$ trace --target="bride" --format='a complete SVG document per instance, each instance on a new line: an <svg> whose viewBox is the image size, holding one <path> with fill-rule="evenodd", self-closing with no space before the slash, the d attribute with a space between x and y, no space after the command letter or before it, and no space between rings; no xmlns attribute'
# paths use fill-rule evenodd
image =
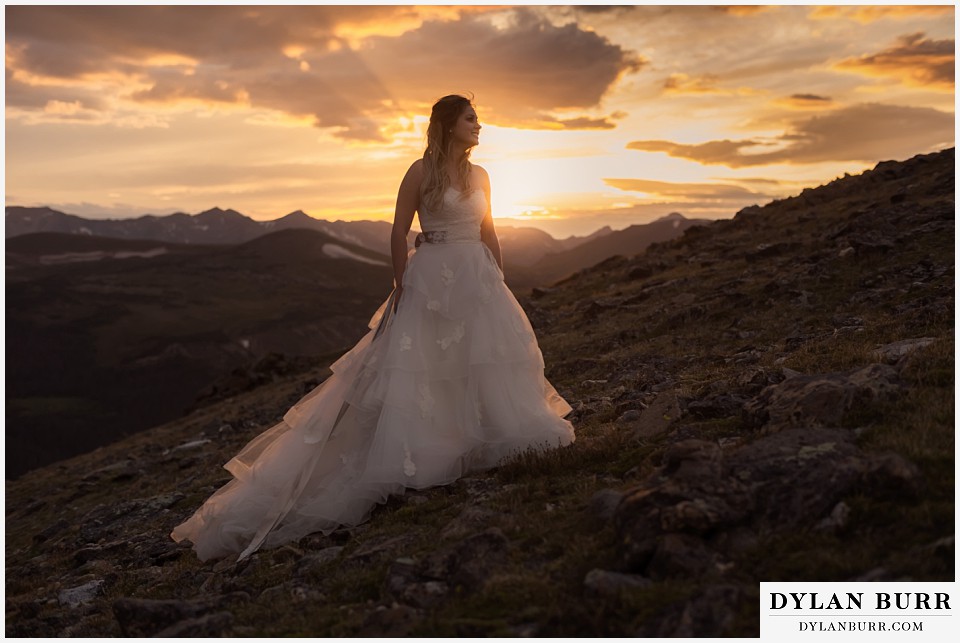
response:
<svg viewBox="0 0 960 643"><path fill-rule="evenodd" d="M391 244L396 288L371 319L369 333L331 367L332 375L288 410L282 421L252 440L224 466L235 478L212 495L191 517L171 532L174 541L191 540L200 560L235 555L242 560L261 547L276 547L315 532L329 533L342 525L357 525L392 494L452 483L466 473L491 468L513 453L567 445L575 440L572 424L562 418L572 410L545 378L543 359L530 323L503 280L501 255L490 206L490 184L487 171L469 161L471 148L479 143L480 123L470 99L452 94L437 101L432 108L424 157L412 163L399 188ZM417 211L424 241L408 253L406 238Z"/></svg>

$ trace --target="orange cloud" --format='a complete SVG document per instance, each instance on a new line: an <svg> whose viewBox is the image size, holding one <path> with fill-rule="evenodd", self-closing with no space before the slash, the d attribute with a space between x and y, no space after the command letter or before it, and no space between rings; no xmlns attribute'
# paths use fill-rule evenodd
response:
<svg viewBox="0 0 960 643"><path fill-rule="evenodd" d="M626 191L639 192L663 199L675 201L697 201L703 203L717 203L753 201L771 199L771 195L748 189L738 185L701 183L681 183L639 179L604 178L604 182L612 187Z"/></svg>
<svg viewBox="0 0 960 643"><path fill-rule="evenodd" d="M628 149L652 152L664 152L671 156L688 159L705 164L720 164L735 168L779 163L802 164L835 161L858 161L873 162L890 158L900 158L952 145L954 140L954 115L931 108L876 104L862 104L835 110L825 114L794 122L788 131L774 139L721 140L691 145L662 140L635 141L628 144Z"/></svg>
<svg viewBox="0 0 960 643"><path fill-rule="evenodd" d="M896 44L876 54L847 59L836 64L835 68L873 77L896 78L907 84L933 89L953 91L954 87L955 61L955 40L927 40L922 32L900 37Z"/></svg>
<svg viewBox="0 0 960 643"><path fill-rule="evenodd" d="M908 5L906 6L824 6L814 7L809 14L809 18L822 20L831 19L844 19L856 21L865 24L882 19L906 19L919 17L943 15L954 11L953 5L935 5L919 6Z"/></svg>
<svg viewBox="0 0 960 643"><path fill-rule="evenodd" d="M729 6L722 6L714 7L715 9L730 15L741 17L756 15L772 8L772 7L760 5L733 5Z"/></svg>
<svg viewBox="0 0 960 643"><path fill-rule="evenodd" d="M729 95L754 95L761 92L747 87L742 87L734 89L719 86L720 77L713 74L704 74L692 77L683 73L674 73L667 77L663 85L664 92L674 94L706 94Z"/></svg>
<svg viewBox="0 0 960 643"><path fill-rule="evenodd" d="M670 75L664 82L663 87L666 92L673 93L716 93L720 91L717 86L718 76L708 74L692 77L682 73L676 73Z"/></svg>

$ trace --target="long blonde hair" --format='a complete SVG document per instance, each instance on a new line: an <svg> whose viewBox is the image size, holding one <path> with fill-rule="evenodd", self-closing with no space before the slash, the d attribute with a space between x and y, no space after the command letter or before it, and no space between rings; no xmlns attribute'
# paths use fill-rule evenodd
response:
<svg viewBox="0 0 960 643"><path fill-rule="evenodd" d="M449 156L451 139L450 132L466 109L472 106L472 99L459 95L447 95L440 99L433 105L427 132L427 143L423 158L424 178L420 188L420 201L430 210L436 212L442 207L443 197L451 182L446 170L446 164ZM471 167L469 160L471 149L468 148L458 164L458 180L463 188L463 197L471 192L469 178Z"/></svg>

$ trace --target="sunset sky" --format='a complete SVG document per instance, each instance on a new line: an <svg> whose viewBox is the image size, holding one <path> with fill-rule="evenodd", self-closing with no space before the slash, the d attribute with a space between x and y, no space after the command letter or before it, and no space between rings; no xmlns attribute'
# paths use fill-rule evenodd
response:
<svg viewBox="0 0 960 643"><path fill-rule="evenodd" d="M673 211L692 217L727 218L744 206L787 196L888 159L900 159L954 145L954 6L475 6L127 6L59 7L6 6L6 205L48 206L85 217L113 218L230 207L258 220L273 219L295 210L326 219L392 219L397 187L410 162L422 155L429 105L443 94L471 92L484 129L472 158L492 175L494 215L522 220L560 237L650 221Z"/></svg>

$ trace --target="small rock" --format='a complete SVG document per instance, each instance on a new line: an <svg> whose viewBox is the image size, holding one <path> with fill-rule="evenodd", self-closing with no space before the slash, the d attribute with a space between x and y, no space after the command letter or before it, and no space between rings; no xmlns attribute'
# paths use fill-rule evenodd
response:
<svg viewBox="0 0 960 643"><path fill-rule="evenodd" d="M611 489L604 489L595 493L589 500L588 508L591 513L602 520L608 520L612 518L617 508L625 495L621 492Z"/></svg>
<svg viewBox="0 0 960 643"><path fill-rule="evenodd" d="M212 441L208 439L198 439L181 444L171 449L171 452L176 452L198 448L207 444Z"/></svg>
<svg viewBox="0 0 960 643"><path fill-rule="evenodd" d="M678 401L671 385L671 390L665 390L660 393L641 414L636 427L633 431L633 439L649 439L666 432L672 422L680 417L680 410Z"/></svg>
<svg viewBox="0 0 960 643"><path fill-rule="evenodd" d="M296 574L300 575L307 574L318 571L334 560L339 557L344 548L343 546L334 546L325 548L315 553L305 556L299 561Z"/></svg>
<svg viewBox="0 0 960 643"><path fill-rule="evenodd" d="M823 531L834 531L838 529L842 529L847 523L850 515L850 508L846 503L841 501L835 506L830 515L822 520L816 525L815 529Z"/></svg>
<svg viewBox="0 0 960 643"><path fill-rule="evenodd" d="M640 419L641 415L641 411L634 409L630 409L621 414L616 420L616 423L621 425L631 423L636 421Z"/></svg>
<svg viewBox="0 0 960 643"><path fill-rule="evenodd" d="M101 545L93 545L79 549L74 554L74 560L79 563L83 563L89 561L104 558L115 554L127 548L129 543L125 540L118 540Z"/></svg>
<svg viewBox="0 0 960 643"><path fill-rule="evenodd" d="M82 585L60 591L58 595L58 601L61 606L75 608L94 599L98 595L102 594L104 581L102 580L93 580Z"/></svg>
<svg viewBox="0 0 960 643"><path fill-rule="evenodd" d="M899 341L884 345L874 351L874 357L891 365L896 362L901 358L927 346L936 341L936 338L926 337L921 338L909 339Z"/></svg>
<svg viewBox="0 0 960 643"><path fill-rule="evenodd" d="M704 419L716 419L730 417L740 414L744 404L749 400L745 397L734 394L712 394L703 399L691 401L687 406L687 410L692 416Z"/></svg>
<svg viewBox="0 0 960 643"><path fill-rule="evenodd" d="M640 589L649 587L653 585L653 581L645 577L633 574L625 574L598 569L593 569L584 577L584 586L588 593L598 596L608 596L615 595L625 589Z"/></svg>

